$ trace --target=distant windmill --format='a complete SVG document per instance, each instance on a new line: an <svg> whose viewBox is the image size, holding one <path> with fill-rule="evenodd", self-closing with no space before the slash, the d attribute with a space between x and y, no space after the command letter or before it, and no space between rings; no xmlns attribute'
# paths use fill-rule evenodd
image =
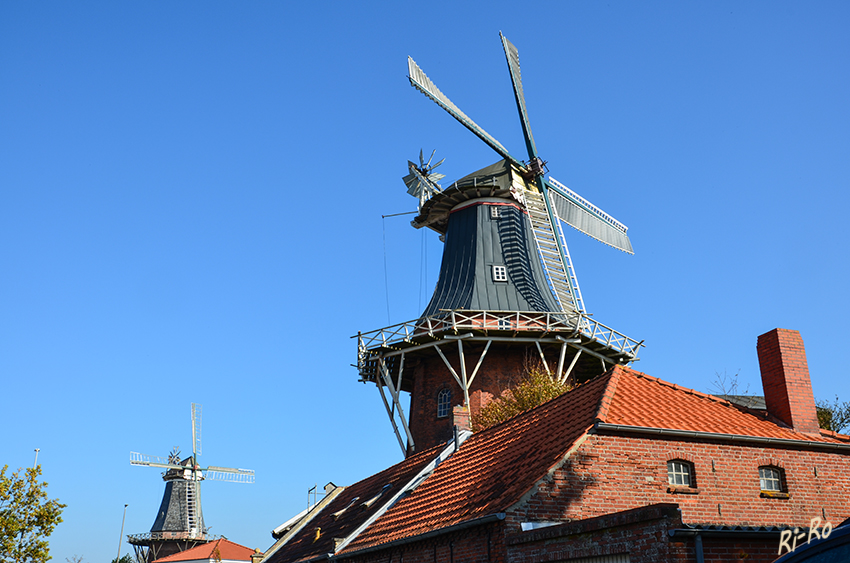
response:
<svg viewBox="0 0 850 563"><path fill-rule="evenodd" d="M254 483L254 470L214 466L200 467L198 460L201 453L201 405L192 403L192 456L180 460L180 450L176 447L165 457L147 455L136 452L130 452L130 464L168 469L162 476L166 484L159 512L149 534L131 534L128 539L135 549L137 561L149 563L155 559L167 556L216 539L207 534L201 507L200 484L201 480L211 480L241 483Z"/></svg>

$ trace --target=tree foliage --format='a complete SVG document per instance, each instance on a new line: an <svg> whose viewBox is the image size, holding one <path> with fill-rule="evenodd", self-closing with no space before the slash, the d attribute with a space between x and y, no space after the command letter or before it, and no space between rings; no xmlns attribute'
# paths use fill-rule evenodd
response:
<svg viewBox="0 0 850 563"><path fill-rule="evenodd" d="M525 375L516 386L504 392L501 397L495 399L484 406L471 420L473 431L480 431L505 421L521 413L531 409L560 395L569 390L571 386L566 383L560 383L552 378L546 370L539 366L534 366L527 369Z"/></svg>
<svg viewBox="0 0 850 563"><path fill-rule="evenodd" d="M125 554L118 558L114 558L111 563L136 563L134 558L129 554Z"/></svg>
<svg viewBox="0 0 850 563"><path fill-rule="evenodd" d="M50 559L47 537L52 533L56 525L62 521L60 514L66 505L59 503L57 499L49 500L46 491L47 483L38 480L42 473L40 466L7 474L8 464L0 470L0 563L44 563Z"/></svg>
<svg viewBox="0 0 850 563"><path fill-rule="evenodd" d="M831 403L825 400L820 400L816 401L817 414L819 426L824 429L836 432L840 432L850 425L850 401L840 402L836 395L835 401Z"/></svg>

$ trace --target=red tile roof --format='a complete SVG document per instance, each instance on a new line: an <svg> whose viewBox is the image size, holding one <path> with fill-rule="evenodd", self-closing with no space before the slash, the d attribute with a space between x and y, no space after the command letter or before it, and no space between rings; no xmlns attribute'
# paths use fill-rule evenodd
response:
<svg viewBox="0 0 850 563"><path fill-rule="evenodd" d="M439 454L445 446L441 445L416 454L393 466L346 488L318 514L310 515L313 519L267 559L267 563L274 563L304 560L320 555L334 552L334 539L344 539L371 516ZM387 484L392 485L378 501L368 509L361 508L361 504L376 496ZM333 514L343 511L336 519ZM316 528L321 531L316 539Z"/></svg>
<svg viewBox="0 0 850 563"><path fill-rule="evenodd" d="M456 453L438 465L431 475L411 493L404 496L341 551L343 555L506 511L522 499L546 474L560 463L597 422L620 425L846 444L847 438L829 433L817 436L798 433L763 414L738 407L725 400L678 386L621 366L616 366L604 374L540 406L503 423L471 436ZM287 545L270 563L301 560L333 552L333 542L320 541L311 547L312 535L302 533L294 553ZM359 495L378 490L388 479L387 471L411 476L416 473L407 464L423 467L426 463L417 461L423 453L355 485ZM336 526L328 536L343 537L355 529L356 524L339 530L339 523L329 522L318 526ZM342 508L355 494L351 489L324 512L330 513Z"/></svg>
<svg viewBox="0 0 850 563"><path fill-rule="evenodd" d="M420 534L505 510L520 499L538 480L563 459L565 454L586 431L593 425L600 401L611 376L603 376L589 382L537 408L469 438L453 456L438 466L433 475L408 496L400 501L347 548L348 552L374 545Z"/></svg>
<svg viewBox="0 0 850 563"><path fill-rule="evenodd" d="M155 560L154 563L180 562L184 561L203 560L223 560L250 561L253 550L249 548L235 543L224 538L220 539L194 547L190 549Z"/></svg>
<svg viewBox="0 0 850 563"><path fill-rule="evenodd" d="M676 385L618 365L610 373L611 381L599 414L599 420L610 424L761 437L822 442L845 443L838 434L824 432L816 436L795 431L776 419L760 412L739 407L723 399Z"/></svg>

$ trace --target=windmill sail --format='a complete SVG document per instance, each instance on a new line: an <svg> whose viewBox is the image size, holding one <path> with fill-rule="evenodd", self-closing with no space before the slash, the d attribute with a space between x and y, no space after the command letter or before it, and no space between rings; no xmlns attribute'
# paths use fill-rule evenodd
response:
<svg viewBox="0 0 850 563"><path fill-rule="evenodd" d="M410 84L430 98L502 156L521 168L525 168L521 162L509 154L505 147L468 117L438 89L411 57L408 57L409 76Z"/></svg>
<svg viewBox="0 0 850 563"><path fill-rule="evenodd" d="M205 476L207 480L221 481L247 484L254 483L255 479L255 474L253 470L211 466L207 470Z"/></svg>
<svg viewBox="0 0 850 563"><path fill-rule="evenodd" d="M522 86L518 51L514 45L504 36L500 32L500 35L507 60L516 101L520 116L522 126L530 159L537 158L537 153L535 144L531 130Z"/></svg>
<svg viewBox="0 0 850 563"><path fill-rule="evenodd" d="M627 232L627 227L556 180L550 177L546 182L549 197L552 204L555 208L560 219L576 229L601 242L630 254L634 254Z"/></svg>

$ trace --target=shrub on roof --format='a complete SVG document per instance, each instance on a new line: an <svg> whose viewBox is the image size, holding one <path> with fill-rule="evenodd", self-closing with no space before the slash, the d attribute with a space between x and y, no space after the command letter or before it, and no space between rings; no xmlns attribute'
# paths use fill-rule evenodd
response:
<svg viewBox="0 0 850 563"><path fill-rule="evenodd" d="M556 381L542 366L537 365L527 368L526 372L518 384L504 392L501 397L495 399L483 407L471 420L473 431L480 431L498 424L548 401L573 388L570 384Z"/></svg>

